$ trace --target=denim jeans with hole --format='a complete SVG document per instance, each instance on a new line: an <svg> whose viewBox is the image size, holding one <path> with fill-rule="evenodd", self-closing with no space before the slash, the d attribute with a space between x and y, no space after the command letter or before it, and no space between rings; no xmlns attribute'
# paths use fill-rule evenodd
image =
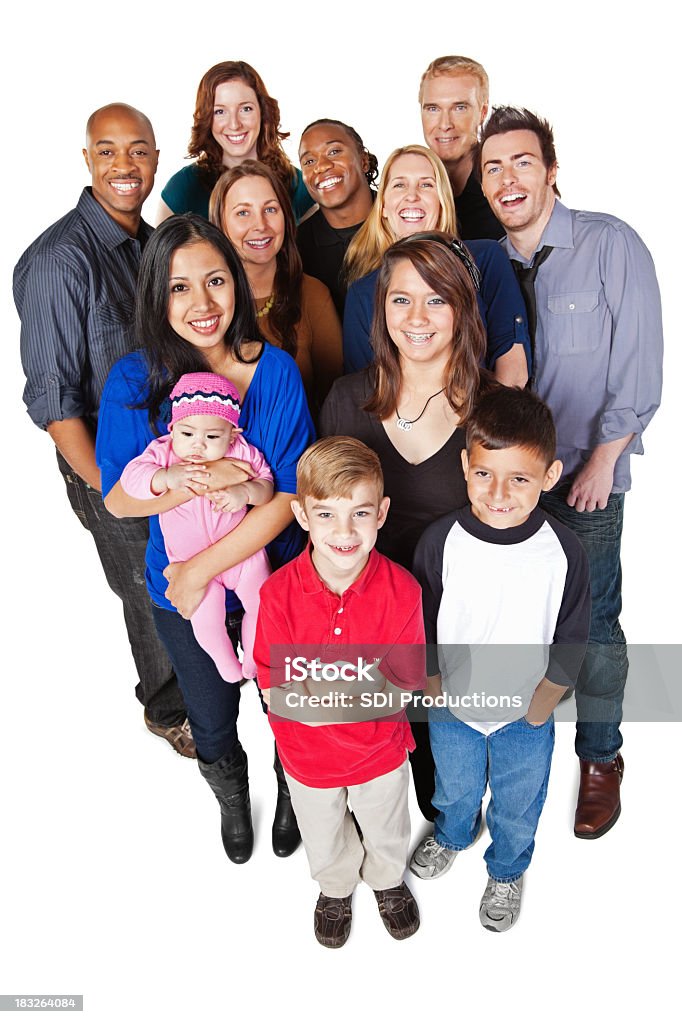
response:
<svg viewBox="0 0 682 1024"><path fill-rule="evenodd" d="M620 552L623 523L624 494L610 494L606 509L580 513L565 503L570 485L563 486L541 496L540 504L545 511L572 529L580 539L587 553L590 568L592 609L588 650L576 685L577 725L575 749L580 759L599 762L609 762L616 756L622 744L620 729L623 697L628 670L627 648L619 617L622 606L621 591L622 581Z"/></svg>
<svg viewBox="0 0 682 1024"><path fill-rule="evenodd" d="M537 827L546 796L554 744L554 722L552 717L543 726L533 727L524 718L506 725L487 736L455 718L446 707L429 710L429 731L436 768L436 784L433 802L439 812L435 820L434 837L439 844L451 850L463 850L477 837L482 815L482 803L487 785L491 790L486 816L491 842L484 855L489 875L499 882L516 881L527 869L533 853Z"/></svg>
<svg viewBox="0 0 682 1024"><path fill-rule="evenodd" d="M146 519L117 519L106 510L100 493L85 483L57 452L58 465L63 478L71 507L84 528L88 530L93 538L108 585L122 602L129 643L139 678L135 691L137 698L144 706L150 719L157 723L170 726L182 723L186 716L184 704L173 669L154 627L145 577L145 561L148 536L148 523Z"/></svg>

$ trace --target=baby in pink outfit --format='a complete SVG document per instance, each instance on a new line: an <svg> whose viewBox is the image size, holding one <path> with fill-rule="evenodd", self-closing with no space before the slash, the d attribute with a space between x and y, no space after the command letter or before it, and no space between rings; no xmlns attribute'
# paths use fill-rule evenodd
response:
<svg viewBox="0 0 682 1024"><path fill-rule="evenodd" d="M228 501L219 512L207 497L197 496L158 517L170 563L186 561L222 538L234 529L247 514L247 506L263 505L273 497L273 475L261 453L242 438L239 426L240 398L235 386L224 377L211 373L184 374L171 392L172 411L169 434L152 441L144 452L127 465L121 477L122 488L132 497L146 499L174 490L184 490L199 465L230 457L249 462L254 478L221 491ZM249 678L257 673L253 653L260 587L272 572L265 551L260 550L241 563L215 577L208 585L204 598L191 618L196 641L213 659L222 677L229 682L239 682L243 676ZM239 662L226 632L225 589L236 593L244 608L242 628L243 666Z"/></svg>

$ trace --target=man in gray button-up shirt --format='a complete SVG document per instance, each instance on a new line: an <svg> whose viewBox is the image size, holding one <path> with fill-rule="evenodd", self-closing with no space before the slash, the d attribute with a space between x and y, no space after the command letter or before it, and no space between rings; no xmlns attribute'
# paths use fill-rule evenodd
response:
<svg viewBox="0 0 682 1024"><path fill-rule="evenodd" d="M144 114L124 104L112 104L93 113L88 122L84 155L92 186L83 190L76 208L44 232L24 253L14 271L14 295L21 322L21 355L27 381L23 396L31 420L51 435L71 504L82 524L91 532L109 585L122 600L129 639L140 681L136 693L144 706L148 727L170 741L180 752L194 756L194 744L186 726L184 706L175 675L155 632L144 580L145 549L148 533L146 520L116 520L102 504L100 475L95 459L95 434L101 393L112 363L135 347L132 328L136 282L142 249L152 230L141 218L142 207L153 186L158 157L152 126Z"/></svg>
<svg viewBox="0 0 682 1024"><path fill-rule="evenodd" d="M628 666L625 639L620 626L621 594L620 548L624 495L630 486L629 455L643 452L641 435L661 402L662 330L660 297L652 259L638 235L625 223L610 215L569 210L558 201L556 152L550 125L527 110L496 107L482 134L482 182L484 194L508 234L502 244L515 265L528 303L535 302L537 321L534 343L534 377L536 390L552 409L557 426L558 456L565 465L560 485L541 499L544 508L573 529L582 540L590 561L592 596L591 642L576 689L578 716L576 748L582 770L574 835L595 839L613 827L620 812L620 784L623 773L620 726L623 694Z"/></svg>

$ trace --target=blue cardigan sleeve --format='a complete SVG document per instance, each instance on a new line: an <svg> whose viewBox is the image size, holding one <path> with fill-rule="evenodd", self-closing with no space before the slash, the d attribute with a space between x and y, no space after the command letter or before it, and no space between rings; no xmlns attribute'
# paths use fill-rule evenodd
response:
<svg viewBox="0 0 682 1024"><path fill-rule="evenodd" d="M114 364L107 379L100 404L96 442L96 459L102 475L102 491L104 498L119 480L126 465L144 451L154 436L149 425L147 410L132 407L140 403L146 394L146 362L141 352L135 352L124 357Z"/></svg>
<svg viewBox="0 0 682 1024"><path fill-rule="evenodd" d="M481 283L479 303L487 335L486 367L493 371L497 359L509 351L514 344L523 344L530 374L531 355L524 300L509 258L497 242L479 239L466 242L481 274Z"/></svg>
<svg viewBox="0 0 682 1024"><path fill-rule="evenodd" d="M373 361L373 351L370 341L370 332L373 313L375 287L378 271L374 271L353 283L347 292L343 324L343 346L344 370L346 374L356 372L365 368Z"/></svg>
<svg viewBox="0 0 682 1024"><path fill-rule="evenodd" d="M276 490L296 494L296 467L301 454L316 438L299 370L291 356L266 343L258 370L245 396L240 419L246 439L263 453L272 470Z"/></svg>

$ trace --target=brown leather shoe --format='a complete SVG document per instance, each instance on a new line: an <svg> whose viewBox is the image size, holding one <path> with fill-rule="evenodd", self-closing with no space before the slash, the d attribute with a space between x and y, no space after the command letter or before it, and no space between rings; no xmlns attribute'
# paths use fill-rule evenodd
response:
<svg viewBox="0 0 682 1024"><path fill-rule="evenodd" d="M328 897L321 893L318 899L314 914L314 926L315 936L319 943L329 948L339 948L345 944L350 934L352 919L352 896L342 898Z"/></svg>
<svg viewBox="0 0 682 1024"><path fill-rule="evenodd" d="M377 900L380 915L389 934L394 938L399 940L409 937L418 930L420 922L418 906L411 892L406 883L402 882L399 886L383 890L375 890L374 894Z"/></svg>
<svg viewBox="0 0 682 1024"><path fill-rule="evenodd" d="M144 717L145 725L150 732L164 739L172 746L174 750L182 756L190 758L197 758L195 743L191 733L189 723L187 719L179 725L167 726L150 721L145 710Z"/></svg>
<svg viewBox="0 0 682 1024"><path fill-rule="evenodd" d="M621 811L620 788L624 770L623 757L619 753L612 761L604 763L580 760L580 786L575 817L574 834L577 838L588 839L599 838L611 829L618 819Z"/></svg>

